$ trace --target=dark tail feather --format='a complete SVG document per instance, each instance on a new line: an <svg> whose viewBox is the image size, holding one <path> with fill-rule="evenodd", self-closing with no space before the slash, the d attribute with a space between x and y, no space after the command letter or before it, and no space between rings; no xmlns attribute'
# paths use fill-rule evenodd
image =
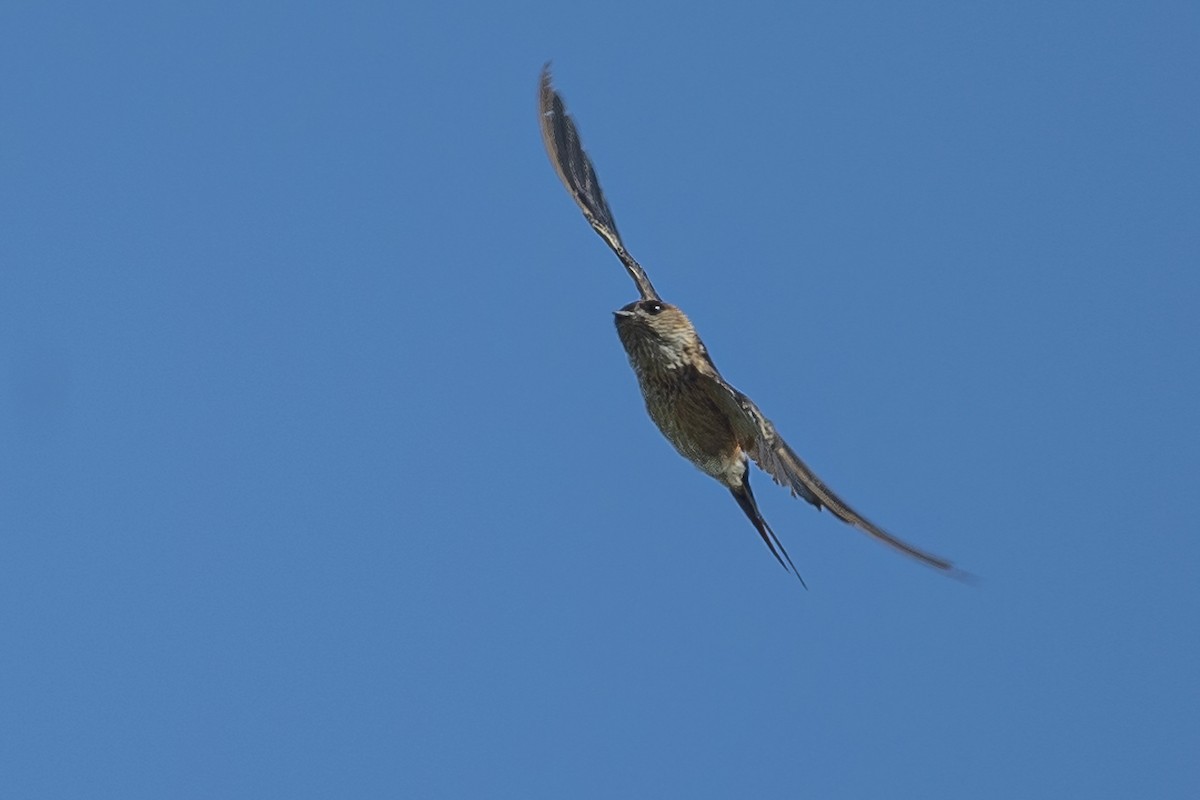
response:
<svg viewBox="0 0 1200 800"><path fill-rule="evenodd" d="M748 480L744 480L740 488L731 488L731 493L743 511L752 523L776 559L786 569L790 569L807 591L807 585L799 574L783 545L760 513L750 487Z"/></svg>

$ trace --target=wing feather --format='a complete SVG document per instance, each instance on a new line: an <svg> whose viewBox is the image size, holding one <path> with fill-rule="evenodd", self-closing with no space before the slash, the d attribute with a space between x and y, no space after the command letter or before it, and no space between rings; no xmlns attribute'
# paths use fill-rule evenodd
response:
<svg viewBox="0 0 1200 800"><path fill-rule="evenodd" d="M957 572L952 562L916 547L892 535L857 512L828 487L777 433L774 426L750 399L730 385L716 372L714 366L713 386L721 404L729 411L735 422L740 444L758 466L778 483L815 506L828 509L834 516L899 551L935 569Z"/></svg>
<svg viewBox="0 0 1200 800"><path fill-rule="evenodd" d="M545 149L560 179L578 205L589 224L617 255L634 281L643 300L661 300L641 265L629 254L620 238L615 221L604 196L593 165L582 146L578 131L561 98L552 86L549 63L543 67L539 87L539 119Z"/></svg>

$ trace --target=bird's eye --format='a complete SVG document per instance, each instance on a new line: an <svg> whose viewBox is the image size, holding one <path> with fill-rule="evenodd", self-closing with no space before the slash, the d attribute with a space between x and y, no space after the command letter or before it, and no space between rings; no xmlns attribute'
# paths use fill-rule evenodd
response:
<svg viewBox="0 0 1200 800"><path fill-rule="evenodd" d="M654 301L645 301L641 307L645 312L651 315L657 315L663 310L663 306L660 302Z"/></svg>

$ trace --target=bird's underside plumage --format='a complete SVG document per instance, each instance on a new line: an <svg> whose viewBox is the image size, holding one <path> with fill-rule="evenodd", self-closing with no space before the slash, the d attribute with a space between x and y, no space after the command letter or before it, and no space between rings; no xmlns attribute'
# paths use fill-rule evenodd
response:
<svg viewBox="0 0 1200 800"><path fill-rule="evenodd" d="M640 264L626 251L592 165L582 146L576 126L553 87L548 64L542 71L539 87L539 116L544 143L552 164L589 223L617 255L638 288L641 299L616 312L617 330L637 377L652 420L681 455L726 486L779 562L800 577L785 549L759 511L749 485L747 460L751 460L778 483L819 509L828 509L835 517L931 567L948 572L955 571L952 563L900 540L857 513L823 483L777 433L774 426L748 398L723 379L687 317L679 309L662 301Z"/></svg>

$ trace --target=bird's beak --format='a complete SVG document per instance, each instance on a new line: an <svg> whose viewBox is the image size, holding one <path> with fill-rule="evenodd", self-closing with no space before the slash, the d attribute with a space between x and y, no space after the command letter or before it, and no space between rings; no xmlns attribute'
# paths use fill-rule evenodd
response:
<svg viewBox="0 0 1200 800"><path fill-rule="evenodd" d="M614 316L619 319L622 318L626 318L635 316L634 312L622 309L613 312Z"/></svg>

